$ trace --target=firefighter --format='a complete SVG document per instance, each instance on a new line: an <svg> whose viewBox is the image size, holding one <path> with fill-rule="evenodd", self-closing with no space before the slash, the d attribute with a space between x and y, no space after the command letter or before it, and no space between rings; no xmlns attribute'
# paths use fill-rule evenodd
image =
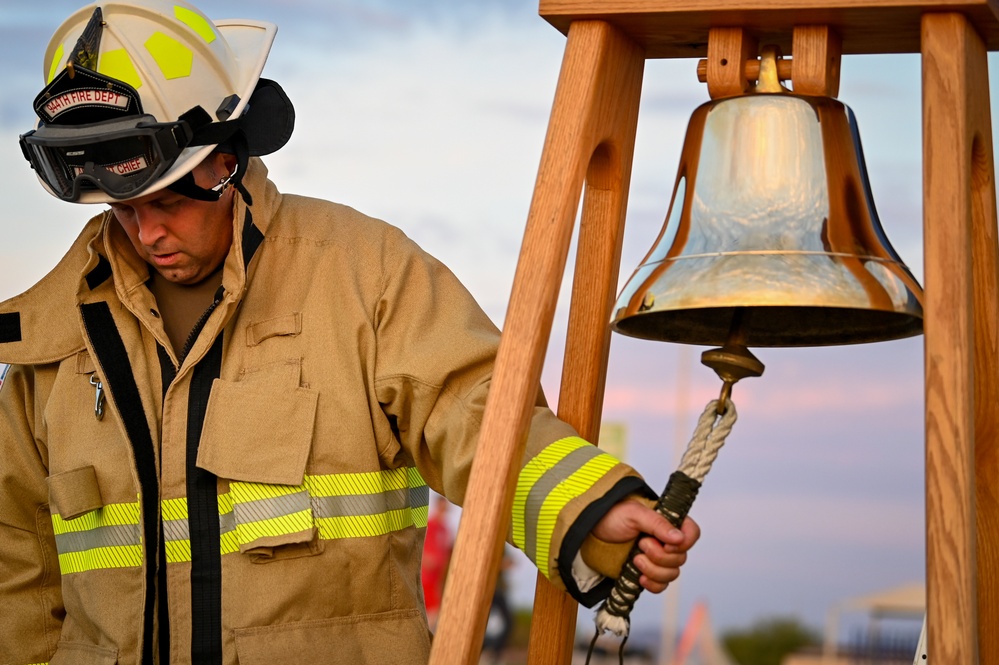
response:
<svg viewBox="0 0 999 665"><path fill-rule="evenodd" d="M425 663L431 643L420 587L420 555L431 488L460 506L464 496L500 334L449 270L391 225L339 204L279 192L260 157L284 147L294 129L294 107L278 84L261 76L277 27L252 20L213 21L183 0L126 0L90 5L71 15L55 32L44 55L46 80L34 103L38 123L19 138L22 151L45 189L66 202L100 204L62 260L36 286L0 305L0 361L9 364L0 393L0 662L87 665L349 663ZM632 543L640 536L642 586L658 593L677 575L700 531L692 520L677 530L648 507L654 494L634 470L584 441L548 409L539 391L509 524L512 538L547 578L588 606L605 597Z"/></svg>

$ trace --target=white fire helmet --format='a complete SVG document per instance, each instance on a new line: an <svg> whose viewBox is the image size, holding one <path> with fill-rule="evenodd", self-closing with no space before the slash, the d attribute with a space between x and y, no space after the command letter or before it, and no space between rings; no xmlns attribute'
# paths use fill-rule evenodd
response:
<svg viewBox="0 0 999 665"><path fill-rule="evenodd" d="M20 137L23 151L49 193L65 200L86 203L112 202L149 194L169 186L181 192L182 179L217 147L237 155L243 172L249 155L268 154L286 144L294 125L294 111L279 85L260 77L278 27L271 23L241 19L213 21L185 0L125 0L118 2L96 2L75 12L56 30L46 50L44 64L46 86L34 102L39 121L34 130Z"/></svg>

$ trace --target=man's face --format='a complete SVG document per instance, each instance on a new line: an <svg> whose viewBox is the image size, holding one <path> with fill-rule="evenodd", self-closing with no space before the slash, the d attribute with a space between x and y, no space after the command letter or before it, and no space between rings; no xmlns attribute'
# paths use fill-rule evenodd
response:
<svg viewBox="0 0 999 665"><path fill-rule="evenodd" d="M166 189L134 199L111 204L113 214L139 255L167 280L180 284L196 284L210 275L221 263L227 254L232 241L232 203L233 189L229 188L217 202L206 202L193 199ZM231 172L226 167L225 156L213 154L192 171L196 182L201 187L210 188Z"/></svg>

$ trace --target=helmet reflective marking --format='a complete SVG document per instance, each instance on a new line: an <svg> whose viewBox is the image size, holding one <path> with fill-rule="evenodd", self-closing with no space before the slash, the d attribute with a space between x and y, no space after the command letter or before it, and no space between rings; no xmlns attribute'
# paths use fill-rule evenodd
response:
<svg viewBox="0 0 999 665"><path fill-rule="evenodd" d="M159 67L164 77L169 80L186 77L191 74L193 62L193 55L192 51L176 40L160 32L155 32L145 43L145 47Z"/></svg>
<svg viewBox="0 0 999 665"><path fill-rule="evenodd" d="M101 74L128 84L137 90L141 87L143 83L136 69L128 52L123 48L106 51L101 54L97 71Z"/></svg>
<svg viewBox="0 0 999 665"><path fill-rule="evenodd" d="M51 63L49 74L46 80L46 84L51 82L62 68L64 55L64 48L63 44L59 44Z"/></svg>
<svg viewBox="0 0 999 665"><path fill-rule="evenodd" d="M177 19L188 26L204 39L206 43L211 43L215 40L216 36L213 26L202 16L184 7L178 5L174 5L174 14Z"/></svg>

